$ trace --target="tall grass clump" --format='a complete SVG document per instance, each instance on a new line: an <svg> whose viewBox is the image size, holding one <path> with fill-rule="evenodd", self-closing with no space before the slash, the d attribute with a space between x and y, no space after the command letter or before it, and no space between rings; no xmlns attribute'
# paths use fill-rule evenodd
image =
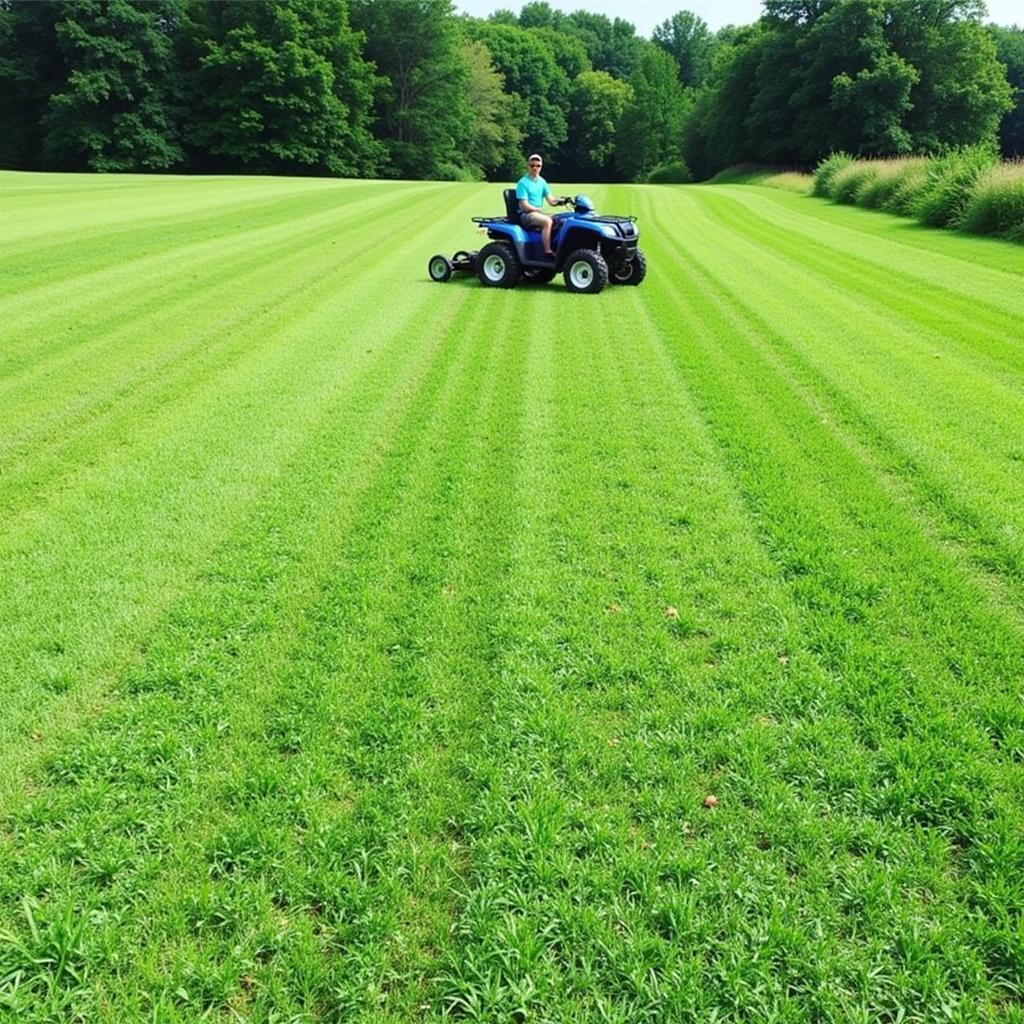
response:
<svg viewBox="0 0 1024 1024"><path fill-rule="evenodd" d="M853 161L837 170L831 179L830 188L831 197L835 202L845 204L859 204L861 193L873 183L877 176L878 171L874 161Z"/></svg>
<svg viewBox="0 0 1024 1024"><path fill-rule="evenodd" d="M996 164L996 156L985 147L974 147L952 151L930 161L925 186L916 204L915 212L918 219L929 226L942 227L957 227L975 188L983 174Z"/></svg>
<svg viewBox="0 0 1024 1024"><path fill-rule="evenodd" d="M780 189L797 194L810 194L813 183L813 177L806 172L750 163L744 163L730 166L717 173L706 182L710 184L752 184Z"/></svg>
<svg viewBox="0 0 1024 1024"><path fill-rule="evenodd" d="M938 156L856 160L843 153L832 154L815 170L813 194L841 203L854 204L914 218L929 226L944 227L1024 241L1024 162L1000 164L990 148L980 146L960 149Z"/></svg>
<svg viewBox="0 0 1024 1024"><path fill-rule="evenodd" d="M854 163L854 158L848 154L842 152L838 152L830 155L821 162L814 171L814 180L812 191L814 195L828 198L832 198L831 191L833 179L841 170Z"/></svg>
<svg viewBox="0 0 1024 1024"><path fill-rule="evenodd" d="M897 157L872 162L875 172L872 178L865 182L858 195L859 205L905 215L911 214L914 202L927 177L927 159L922 157Z"/></svg>
<svg viewBox="0 0 1024 1024"><path fill-rule="evenodd" d="M978 180L972 195L963 211L959 225L963 230L975 233L995 235L1024 243L1024 159L991 167L985 171Z"/></svg>

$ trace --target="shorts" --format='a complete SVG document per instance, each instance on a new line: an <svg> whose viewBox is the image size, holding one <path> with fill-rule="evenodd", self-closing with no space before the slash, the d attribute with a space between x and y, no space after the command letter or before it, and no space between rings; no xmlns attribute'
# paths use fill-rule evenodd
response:
<svg viewBox="0 0 1024 1024"><path fill-rule="evenodd" d="M541 230L543 226L550 218L546 215L536 211L531 211L520 214L520 222L523 227L535 230Z"/></svg>

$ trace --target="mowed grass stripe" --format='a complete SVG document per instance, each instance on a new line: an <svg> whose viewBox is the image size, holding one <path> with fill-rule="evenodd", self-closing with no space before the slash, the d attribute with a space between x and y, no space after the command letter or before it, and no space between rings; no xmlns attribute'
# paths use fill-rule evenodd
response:
<svg viewBox="0 0 1024 1024"><path fill-rule="evenodd" d="M870 257L877 244L870 236L855 248L813 238L802 230L783 227L774 218L749 207L742 197L715 194L701 205L716 223L725 223L730 229L729 237L758 245L762 252L771 251L791 272L799 270L802 280L819 281L846 294L853 279L859 283L852 296L859 301L860 325L864 332L890 329L895 333L900 325L913 323L914 329L901 338L912 350L923 344L938 344L970 372L980 368L979 379L1008 377L1024 368L1024 361L1018 341L1020 317L1024 304L1016 275L1006 273L997 277L990 271L986 287L999 305L989 306L984 297L973 293L959 294L948 285L970 275L960 265L949 269L941 285L933 274L926 283L915 276L922 266L930 266L927 260L915 259L898 268L878 266ZM898 357L903 346L892 351Z"/></svg>
<svg viewBox="0 0 1024 1024"><path fill-rule="evenodd" d="M326 187L290 189L264 184L256 191L245 185L218 195L210 193L201 182L181 185L179 195L194 194L199 203L187 197L184 202L163 207L170 197L127 194L103 197L102 203L79 203L77 213L68 224L69 211L46 198L39 199L33 212L33 232L22 240L15 229L3 256L10 261L5 274L5 292L12 300L36 302L73 276L78 288L92 284L115 288L123 252L130 252L141 269L176 249L199 253L231 236L240 240L254 224L263 231L335 210L340 203L361 204L382 200L380 183L336 181ZM431 187L427 182L407 186L410 192L422 193ZM72 230L72 235L52 230L57 224Z"/></svg>
<svg viewBox="0 0 1024 1024"><path fill-rule="evenodd" d="M764 340L760 348L770 358L787 363L789 377L803 379L812 394L829 393L823 414L857 434L875 452L880 463L911 484L926 515L940 520L942 532L950 535L985 574L1019 592L1024 580L1024 526L1018 498L1024 479L1024 459L1015 440L1024 432L1024 406L1005 372L986 372L936 337L922 343L914 321L905 313L899 322L862 313L863 326L856 325L857 311L871 304L859 295L841 295L831 286L818 285L813 270L803 275L801 308L787 308L778 299L787 271L770 267L733 299L736 328ZM699 263L713 295L729 296L731 275L740 251L715 225L700 236L711 254ZM789 249L780 242L779 255L784 259ZM962 471L967 464L973 469L968 480Z"/></svg>
<svg viewBox="0 0 1024 1024"><path fill-rule="evenodd" d="M810 309L791 286L800 241L782 225L776 256L761 218L747 226L730 203L705 206L701 189L594 188L601 209L639 212L652 271L643 287L575 297L558 285L504 292L425 282L424 256L473 244L464 217L500 207L494 188L435 186L414 232L390 238L386 261L323 277L314 307L288 306L217 343L234 358L174 381L76 420L59 470L36 448L36 484L19 490L14 523L39 575L11 649L38 643L31 679L93 659L66 694L48 693L41 741L17 734L4 764L0 912L0 989L21 1021L79 1014L97 1020L295 1019L556 1021L1007 1019L1020 988L1022 717L1015 682L1024 666L1020 629L911 493L896 445L939 426L877 371L896 335L859 329L893 427L893 448L828 335L850 322L859 283L813 273ZM983 329L957 351L978 389L994 394L1014 370L985 354L998 341ZM938 375L905 356L902 371L932 397L946 393ZM95 497L115 543L82 542ZM102 633L119 595L135 594L139 616ZM943 240L923 277L946 274L956 249ZM266 286L251 270L236 275L245 306ZM103 376L115 395L129 361ZM918 321L917 306L902 311L900 331Z"/></svg>
<svg viewBox="0 0 1024 1024"><path fill-rule="evenodd" d="M145 694L135 705L116 709L108 735L97 745L95 730L56 763L57 777L71 769L89 779L105 778L118 751L130 750L153 716L150 701L167 706L162 731L191 738L176 757L163 757L147 805L163 814L147 832L149 843L164 844L169 853L159 866L149 861L150 879L127 875L120 881L131 891L156 889L159 895L138 910L136 931L156 937L150 982L160 981L159 990L137 989L159 1000L183 987L203 1002L203 962L186 962L172 985L164 975L168 945L182 959L195 929L184 925L197 896L230 899L233 888L262 880L281 860L273 841L290 844L281 828L260 820L260 795L268 783L253 782L252 765L283 766L277 780L306 781L311 773L329 790L319 831L338 831L337 840L324 850L323 871L349 871L336 815L343 799L362 815L372 813L351 794L352 779L368 778L373 819L385 824L389 785L380 764L402 764L406 730L414 728L417 705L430 696L411 684L406 659L387 638L416 643L402 633L430 625L419 620L424 606L389 588L395 574L415 576L432 543L447 544L447 532L419 517L421 491L450 485L450 461L458 465L459 443L444 447L445 455L438 460L438 442L453 441L473 424L458 412L482 400L483 391L465 387L467 370L478 376L491 354L486 347L447 344L449 369L412 406L384 467L345 531L340 552L324 536L311 538L320 573L304 554L287 572L306 600L279 608L279 621L264 626L264 609L238 609L198 591L148 644L152 651L135 684ZM294 901L298 943L314 877L299 852L292 870L299 890L273 893L278 910ZM337 889L324 878L322 901L304 930L311 938L317 918L335 906L342 915L352 912L350 884ZM259 601L264 591L259 580L226 579L217 573L211 596L241 592ZM89 800L82 809L90 833L116 814L117 793L112 791L105 807ZM206 752L188 723L218 721ZM233 687L232 680L253 672L266 683L256 692ZM203 648L205 669L219 662L221 671L195 676L195 647ZM177 781L179 769L192 771L187 788L166 785L166 775ZM427 596L429 604L449 603L438 583ZM365 996L366 972L350 979L353 992ZM476 317L452 325L454 335L464 335ZM293 834L306 839L306 827L289 816ZM280 820L281 792L266 811ZM164 920L181 931L169 936L155 926ZM259 570L263 560L247 549L245 561ZM355 843L366 831L358 822L350 827ZM250 612L242 622L223 622L240 610ZM186 829L189 839L172 850L173 840ZM72 815L60 814L60 829L68 829ZM245 934L226 936L226 951ZM208 892L211 874L225 883ZM239 971L258 966L241 956ZM397 800L408 801L412 796L397 786ZM438 504L444 519L458 511ZM261 877L246 879L249 864ZM333 991L325 982L318 1001ZM249 547L241 535L233 547ZM125 984L139 986L138 974ZM115 828L112 847L122 838ZM373 911L366 927L374 932ZM378 945L388 936L375 932Z"/></svg>
<svg viewBox="0 0 1024 1024"><path fill-rule="evenodd" d="M124 313L131 311L131 328L137 339L163 326L169 316L184 317L195 315L198 324L206 324L206 314L190 310L191 301L209 302L215 295L222 315L235 313L239 307L232 294L236 276L263 273L273 286L275 265L291 253L305 261L307 274L313 261L310 249L323 249L321 259L313 264L315 271L343 268L358 273L360 252L380 245L367 242L359 217L372 213L384 220L401 221L409 206L414 208L432 196L428 186L404 196L372 199L350 198L348 191L340 187L331 209L303 217L303 199L297 199L293 217L275 225L250 224L244 231L225 225L224 236L204 243L165 250L139 261L129 240L117 251L118 261L109 269L64 278L52 286L23 290L4 303L10 311L11 336L5 346L4 390L19 382L21 374L74 366L100 369L106 358L97 359L112 334L126 328ZM135 231L144 236L147 230L144 215ZM327 251L327 245L348 242L336 251Z"/></svg>
<svg viewBox="0 0 1024 1024"><path fill-rule="evenodd" d="M603 312L608 330L596 336L582 323L551 347L542 428L532 441L529 522L515 553L516 578L495 627L505 652L485 736L472 769L479 795L462 826L470 840L471 872L459 925L445 952L438 996L455 1014L497 1021L517 1007L524 1016L563 1021L645 1019L655 1009L663 1019L718 997L696 977L700 965L649 916L674 897L679 857L699 842L701 802L712 779L701 755L736 724L716 706L715 681L744 632L765 645L752 660L761 672L779 674L774 623L746 594L723 594L724 566L742 567L753 589L765 567L736 512L740 507L701 436L700 424L666 381L637 292L619 294Z"/></svg>
<svg viewBox="0 0 1024 1024"><path fill-rule="evenodd" d="M89 182L80 174L40 174L0 171L0 186L11 201L9 215L5 220L12 241L56 234L57 242L65 231L95 224L97 213L101 212L103 221L113 230L120 221L137 218L137 206L148 204L152 217L165 213L179 218L242 200L257 202L266 197L286 198L321 190L335 190L340 182L332 179L286 179L258 176L241 177L213 176L94 175ZM380 182L360 182L368 188L380 187Z"/></svg>
<svg viewBox="0 0 1024 1024"><path fill-rule="evenodd" d="M732 464L764 536L803 611L808 645L841 688L833 697L858 724L861 757L843 756L842 764L864 764L863 781L849 791L839 777L817 782L834 800L908 826L913 837L937 838L936 867L955 881L945 897L960 908L958 923L932 932L934 956L961 965L935 984L933 1006L941 1003L940 990L961 988L964 1002L994 1006L1020 983L1014 922L1004 916L983 920L975 914L1012 891L1012 905L1019 906L1019 849L1012 838L1021 825L1022 772L1011 736L1021 736L1022 713L1016 685L1024 660L1020 631L987 605L975 587L892 500L870 470L799 399L756 350L756 344L699 299L709 294L704 278L680 255L672 290L663 293L687 326L674 339L685 365L684 373ZM734 292L744 291L744 280L736 278Z"/></svg>
<svg viewBox="0 0 1024 1024"><path fill-rule="evenodd" d="M943 286L946 276L963 278L951 290L959 292L969 286L977 289L981 304L988 304L1002 290L1006 275L1018 278L1024 274L1024 256L1019 245L1002 240L946 232L935 238L934 230L911 220L879 211L834 204L818 197L788 193L774 188L765 195L763 187L731 185L706 187L748 201L753 197L753 207L761 217L777 219L782 228L803 231L826 242L830 236L842 251L857 251L870 242L879 251L879 262L900 274L915 273L922 283L932 282ZM919 253L924 253L924 266L912 270ZM856 216L857 211L865 213L865 217Z"/></svg>
<svg viewBox="0 0 1024 1024"><path fill-rule="evenodd" d="M384 357L390 373L405 359L405 348L420 335L421 318L443 297L427 285L395 301L387 311L355 291L348 297L327 290L319 302L282 332L256 335L254 352L228 375L211 377L194 390L185 390L142 426L127 409L121 445L107 447L102 443L71 467L74 477L45 504L29 488L0 540L12 582L0 596L4 609L0 622L7 648L14 653L2 670L8 680L3 727L12 736L20 729L49 732L44 705L35 704L48 690L58 698L68 691L94 696L110 656L131 657L114 639L129 638L150 621L202 563L205 551L242 516L247 502L278 475L280 464L301 444L304 430L315 429L320 410L359 385L362 368ZM336 325L347 320L355 330L378 335L372 342L342 344ZM281 309L282 327L290 319L289 309ZM58 546L47 540L56 532L62 539ZM55 578L65 581L57 592L51 588Z"/></svg>
<svg viewBox="0 0 1024 1024"><path fill-rule="evenodd" d="M320 389L300 389L294 396L294 408L276 395L290 432L274 417L262 424L269 437L255 430L248 400L242 407L243 418L229 417L221 428L231 433L231 449L224 438L206 435L213 447L196 455L207 460L203 471L182 479L174 462L176 450L162 453L172 466L146 465L139 471L146 488L130 479L124 487L140 504L125 508L124 494L117 489L124 471L116 461L107 471L112 480L103 496L109 516L120 515L125 521L119 533L98 531L87 516L69 552L55 552L33 535L23 539L21 559L8 558L19 570L15 585L2 595L10 611L4 625L18 659L7 667L11 681L21 678L23 692L11 686L3 727L12 731L33 727L48 737L54 726L46 716L47 692L59 718L67 712L66 703L81 711L88 698L95 700L137 656L140 636L204 567L219 543L236 528L247 534L246 517L252 505L305 461L305 450L324 427L341 417L351 436L338 442L340 455L350 459L360 456L359 438L368 443L407 398L406 373L416 371L420 360L410 360L406 342L418 335L414 309L395 325L395 333L380 354L354 365L335 362L329 375L323 362L314 364ZM60 573L55 557L67 558L71 565L90 567L90 575L55 595L49 591L49 581ZM250 454L254 443L260 445L264 461L253 466ZM72 530L78 517L72 507L70 521L56 520L65 531ZM81 497L85 508L96 504L96 496L85 489ZM82 608L80 591L91 595L95 607ZM16 702L24 702L27 718L14 714ZM29 753L32 748L11 747L10 754ZM97 632L106 632L99 643L88 643ZM382 401L393 392L398 405ZM48 524L39 531L44 538L53 527ZM141 537L135 536L140 524L146 528ZM127 575L133 567L139 578Z"/></svg>
<svg viewBox="0 0 1024 1024"><path fill-rule="evenodd" d="M731 337L742 344L731 346L735 351L731 352L721 347L717 349L719 361L742 360L748 371L732 390L762 386L763 394L760 405L767 406L778 400L779 425L776 429L780 432L784 429L783 414L803 415L814 422L814 429L790 431L792 447L808 456L816 454L830 434L835 435L834 448L836 455L845 454L854 462L858 459L855 446L845 453L848 442L842 430L842 417L824 419L801 407L806 404L788 375L784 364L775 361L776 348L762 344L763 334L752 330L736 334L736 321L731 312L744 301L738 296L745 291L745 282L738 281L730 288L723 285L721 278L717 278L712 303L726 313L702 321L707 325L704 334L732 332ZM681 281L677 278L673 295L680 310L695 308L686 306L685 298L711 294L712 290L702 286L705 272L702 265L690 265L689 276L691 280L689 287L680 287ZM832 460L821 460L822 470L818 477L824 486L831 475L840 472ZM833 491L834 501L849 500L858 496L858 489ZM695 366L713 366L711 360L691 360L687 365L690 372ZM872 476L872 466L862 466L866 479ZM723 294L731 295L731 301L718 297ZM757 314L751 314L750 319L756 322Z"/></svg>
<svg viewBox="0 0 1024 1024"><path fill-rule="evenodd" d="M47 466L81 465L83 442L96 446L94 435L124 423L150 422L151 416L171 399L221 377L229 376L263 347L280 344L279 331L326 302L332 303L360 273L367 282L379 274L381 287L387 282L389 253L385 247L368 247L358 263L333 257L335 242L352 243L351 230L334 227L317 237L304 237L298 251L282 245L282 255L268 265L266 253L259 258L260 275L244 262L232 269L223 285L189 302L160 310L155 321L119 320L116 329L96 334L103 351L84 354L74 349L75 370L65 365L62 376L69 381L70 395L49 383L57 369L47 363L33 367L35 386L21 392L22 405L7 397L7 412L13 424L0 448L0 467L6 468L0 498L7 497L8 488L23 488L22 473L31 477L36 487ZM340 318L337 342L343 346L347 337ZM350 321L352 312L339 305L339 317ZM320 259L307 245L325 252ZM239 303L239 293L254 297ZM380 315L364 305L366 315ZM227 317L222 314L226 305L233 310Z"/></svg>

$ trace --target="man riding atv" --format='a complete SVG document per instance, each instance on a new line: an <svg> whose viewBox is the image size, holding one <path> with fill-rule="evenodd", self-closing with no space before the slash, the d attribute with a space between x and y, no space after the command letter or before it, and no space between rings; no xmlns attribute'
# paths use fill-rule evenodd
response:
<svg viewBox="0 0 1024 1024"><path fill-rule="evenodd" d="M546 198L551 206L565 206L565 199L553 197L547 182L540 174L543 164L542 158L537 154L531 154L527 160L527 172L518 181L516 187L516 199L521 211L520 222L524 227L541 232L544 257L554 257L555 254L551 247L551 238L553 223L552 217L542 212L543 203Z"/></svg>
<svg viewBox="0 0 1024 1024"><path fill-rule="evenodd" d="M521 280L543 285L561 273L570 292L598 293L608 284L638 286L646 276L646 259L638 244L639 234L635 216L599 215L586 195L554 198L540 173L542 159L534 153L527 161L528 173L522 177L515 188L505 188L502 193L505 209L503 214L470 218L489 239L480 251L458 250L451 258L439 253L428 260L428 274L435 282L446 282L455 274L474 273L485 287L514 288ZM550 217L539 210L545 199L553 206L568 206L571 210Z"/></svg>

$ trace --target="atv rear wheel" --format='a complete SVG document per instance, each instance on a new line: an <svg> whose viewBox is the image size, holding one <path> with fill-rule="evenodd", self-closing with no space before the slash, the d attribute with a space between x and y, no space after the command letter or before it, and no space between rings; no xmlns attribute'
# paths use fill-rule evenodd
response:
<svg viewBox="0 0 1024 1024"><path fill-rule="evenodd" d="M452 275L453 267L452 262L447 259L444 255L438 254L430 258L428 265L428 273L432 280L440 283L447 282Z"/></svg>
<svg viewBox="0 0 1024 1024"><path fill-rule="evenodd" d="M610 272L609 281L614 284L635 286L640 284L645 279L647 266L645 256L642 250L638 248L631 259L627 262L619 265Z"/></svg>
<svg viewBox="0 0 1024 1024"><path fill-rule="evenodd" d="M521 264L515 251L511 246L500 242L492 242L479 251L476 263L478 277L483 285L490 287L512 288L518 283L522 272Z"/></svg>
<svg viewBox="0 0 1024 1024"><path fill-rule="evenodd" d="M566 287L573 292L596 294L601 291L608 281L608 266L599 251L588 249L579 249L572 252L565 262L564 277Z"/></svg>

